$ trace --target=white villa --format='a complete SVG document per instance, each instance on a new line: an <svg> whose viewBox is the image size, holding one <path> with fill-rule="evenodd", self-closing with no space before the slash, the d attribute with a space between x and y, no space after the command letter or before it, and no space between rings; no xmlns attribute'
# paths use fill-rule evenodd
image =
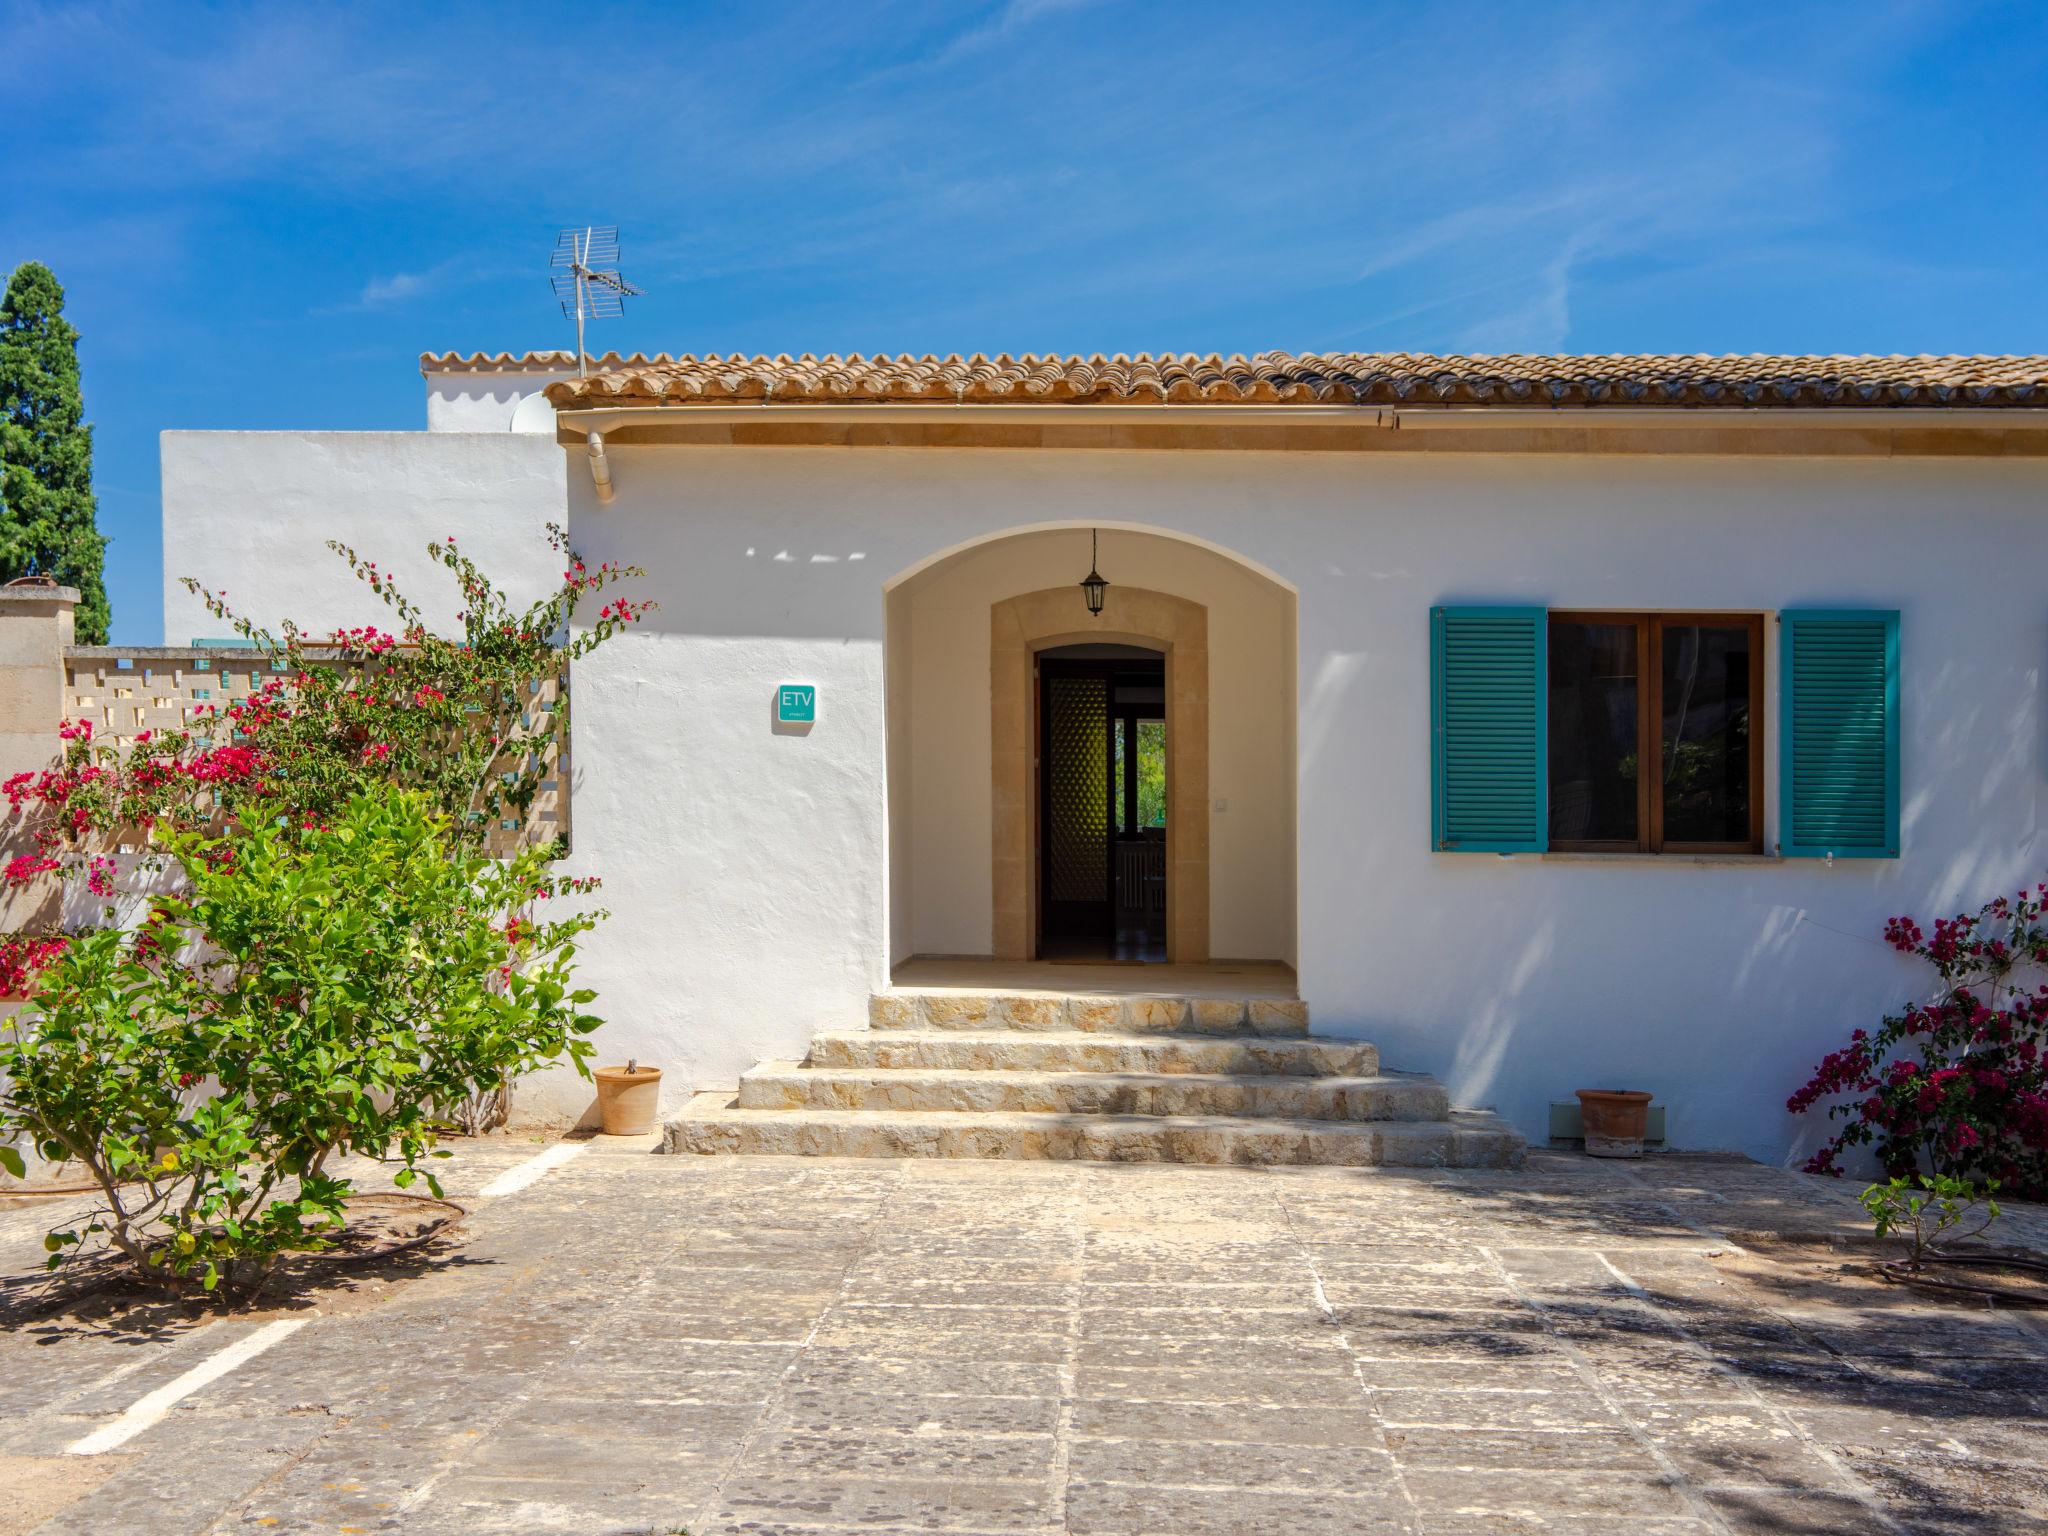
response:
<svg viewBox="0 0 2048 1536"><path fill-rule="evenodd" d="M329 627L383 616L321 546L338 536L456 608L424 545L451 534L516 593L557 579L542 525L564 521L584 558L641 564L658 611L573 673L572 857L615 914L586 947L608 1057L662 1064L676 1148L1342 1161L1499 1161L1563 1128L1551 1108L1583 1086L1653 1090L1665 1144L1784 1159L1814 1134L1782 1107L1815 1061L1922 984L1877 938L1889 914L1949 914L2048 873L2048 358L1258 356L1254 357L646 358L428 354L425 433L164 433L165 645L218 638L179 577L195 575L256 618ZM564 1074L522 1088L528 1111L580 1115L589 1090Z"/></svg>

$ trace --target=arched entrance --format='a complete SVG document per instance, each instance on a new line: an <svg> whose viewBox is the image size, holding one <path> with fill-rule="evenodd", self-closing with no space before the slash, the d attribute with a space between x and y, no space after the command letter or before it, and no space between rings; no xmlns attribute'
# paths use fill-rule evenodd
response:
<svg viewBox="0 0 2048 1536"><path fill-rule="evenodd" d="M1097 660L1120 647L1157 658L1156 711L1136 708L1122 678L1119 704L1165 766L1165 812L1151 848L1165 907L1160 927L1167 959L1177 963L1295 960L1295 594L1268 572L1199 540L1155 530L1101 525L1100 570L1110 583L1102 615L1090 615L1077 580L1090 568L1090 524L1012 531L963 545L910 567L887 586L884 678L887 701L888 855L892 965L912 960L1036 962L1043 952L1042 663L1081 660L1063 648L1084 645Z"/></svg>

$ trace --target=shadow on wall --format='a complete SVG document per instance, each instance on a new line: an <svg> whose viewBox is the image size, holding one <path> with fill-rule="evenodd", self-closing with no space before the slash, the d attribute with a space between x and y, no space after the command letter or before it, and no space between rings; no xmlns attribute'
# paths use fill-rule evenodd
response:
<svg viewBox="0 0 2048 1536"><path fill-rule="evenodd" d="M785 512L772 544L743 516L697 519L672 516L633 516L613 506L603 516L574 519L571 542L588 563L615 560L641 566L651 573L634 594L658 598L660 606L634 627L641 635L841 641L882 639L880 592L892 559L909 560L910 551L888 555L886 534L858 535L872 547L855 547L848 538L855 521L826 512ZM727 484L737 506L752 506L763 493L759 486ZM693 501L718 495L715 483L693 488ZM719 465L706 466L715 481Z"/></svg>

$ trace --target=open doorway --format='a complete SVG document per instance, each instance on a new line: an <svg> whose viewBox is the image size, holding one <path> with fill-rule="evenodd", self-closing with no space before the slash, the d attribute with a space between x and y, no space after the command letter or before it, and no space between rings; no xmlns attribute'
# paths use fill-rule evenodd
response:
<svg viewBox="0 0 2048 1536"><path fill-rule="evenodd" d="M1167 958L1168 913L1166 687L1164 653L1120 644L1079 644L1050 648L1038 654L1039 956L1044 959L1094 962L1163 963Z"/></svg>

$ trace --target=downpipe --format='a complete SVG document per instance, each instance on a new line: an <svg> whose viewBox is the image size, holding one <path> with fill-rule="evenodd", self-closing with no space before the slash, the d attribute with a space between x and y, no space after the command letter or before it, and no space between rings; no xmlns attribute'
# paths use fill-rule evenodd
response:
<svg viewBox="0 0 2048 1536"><path fill-rule="evenodd" d="M591 430L587 435L586 441L591 477L596 496L600 504L610 504L614 498L614 491L609 463L606 454L603 433Z"/></svg>

